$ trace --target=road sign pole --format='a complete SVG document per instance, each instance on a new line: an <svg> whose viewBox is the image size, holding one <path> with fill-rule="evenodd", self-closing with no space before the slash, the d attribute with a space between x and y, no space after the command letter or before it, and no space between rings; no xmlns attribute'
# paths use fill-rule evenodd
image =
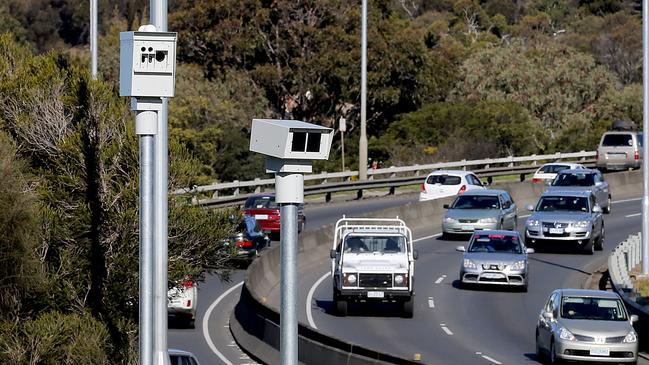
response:
<svg viewBox="0 0 649 365"><path fill-rule="evenodd" d="M643 275L649 275L649 145L647 135L649 132L649 0L643 0L643 94L643 138L645 142L643 144L643 188L642 211L642 271Z"/></svg>
<svg viewBox="0 0 649 365"><path fill-rule="evenodd" d="M90 37L91 59L91 76L93 80L97 80L97 74L98 40L98 13L97 4L98 0L90 0Z"/></svg>
<svg viewBox="0 0 649 365"><path fill-rule="evenodd" d="M366 130L366 87L367 54L367 0L362 0L362 22L361 57L361 126L359 144L359 180L366 180L367 178L368 144Z"/></svg>

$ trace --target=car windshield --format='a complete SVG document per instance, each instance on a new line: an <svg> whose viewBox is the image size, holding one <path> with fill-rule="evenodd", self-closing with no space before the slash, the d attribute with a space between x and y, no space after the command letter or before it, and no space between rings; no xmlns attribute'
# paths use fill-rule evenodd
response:
<svg viewBox="0 0 649 365"><path fill-rule="evenodd" d="M627 320L627 316L623 304L620 299L610 298L582 297L571 296L562 297L561 312L561 317L568 319L602 320L621 321Z"/></svg>
<svg viewBox="0 0 649 365"><path fill-rule="evenodd" d="M512 253L519 254L522 252L521 245L517 236L494 234L490 234L486 235L475 235L469 247L468 252L484 252L507 253Z"/></svg>
<svg viewBox="0 0 649 365"><path fill-rule="evenodd" d="M552 181L552 186L591 186L595 185L595 175L592 173L568 173L564 174L560 174Z"/></svg>
<svg viewBox="0 0 649 365"><path fill-rule="evenodd" d="M499 200L497 196L490 196L468 195L462 195L457 197L455 201L452 206L452 209L500 209L500 205Z"/></svg>
<svg viewBox="0 0 649 365"><path fill-rule="evenodd" d="M184 355L179 355L171 354L170 357L171 365L198 365L198 364L192 357Z"/></svg>
<svg viewBox="0 0 649 365"><path fill-rule="evenodd" d="M583 197L561 196L549 196L545 197L542 197L536 207L536 211L568 211L589 212L588 203L587 198Z"/></svg>
<svg viewBox="0 0 649 365"><path fill-rule="evenodd" d="M602 146L632 146L633 144L632 138L631 134L608 134L603 137Z"/></svg>
<svg viewBox="0 0 649 365"><path fill-rule="evenodd" d="M244 207L247 209L279 209L278 205L275 201L274 197L270 196L264 196L260 197L252 197L246 200Z"/></svg>
<svg viewBox="0 0 649 365"><path fill-rule="evenodd" d="M542 167L541 168L541 172L544 173L557 173L561 171L569 168L571 166L563 165L557 165L551 164L553 165L546 165Z"/></svg>
<svg viewBox="0 0 649 365"><path fill-rule="evenodd" d="M349 253L373 253L377 252L382 253L400 253L406 251L406 241L404 236L395 235L397 236L349 236L345 239L344 248L344 252Z"/></svg>
<svg viewBox="0 0 649 365"><path fill-rule="evenodd" d="M435 184L448 185L459 185L462 179L458 176L446 175L430 175L427 179L426 183L431 185Z"/></svg>

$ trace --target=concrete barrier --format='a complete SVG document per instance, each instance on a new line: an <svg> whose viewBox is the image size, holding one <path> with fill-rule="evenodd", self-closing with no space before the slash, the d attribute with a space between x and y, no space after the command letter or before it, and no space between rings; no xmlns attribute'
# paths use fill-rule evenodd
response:
<svg viewBox="0 0 649 365"><path fill-rule="evenodd" d="M240 300L230 318L230 327L234 337L241 347L254 357L268 364L279 364L279 303L270 296L279 291L280 279L280 256L279 247L273 247L252 263L247 270ZM364 348L315 330L300 322L299 327L299 362L309 364L415 364L419 362ZM445 211L443 205L451 202L455 197L424 202L410 203L402 206L390 208L364 215L366 217L391 217L400 216L412 230L415 237L419 235L440 232L441 221ZM299 256L298 263L300 271L319 263L328 262L333 238L334 223L317 229L303 232L299 237ZM508 191L518 206L518 214L524 214L525 205L534 204L545 189L545 185L528 181L496 183L491 187ZM614 198L619 199L635 195L642 190L642 175L640 171L606 174Z"/></svg>

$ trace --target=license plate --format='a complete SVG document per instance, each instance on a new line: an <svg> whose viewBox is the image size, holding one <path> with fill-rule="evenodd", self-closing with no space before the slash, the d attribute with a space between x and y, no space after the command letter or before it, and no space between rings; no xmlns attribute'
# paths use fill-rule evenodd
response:
<svg viewBox="0 0 649 365"><path fill-rule="evenodd" d="M499 279L505 277L501 274L495 273L485 273L481 276L484 278L491 279Z"/></svg>
<svg viewBox="0 0 649 365"><path fill-rule="evenodd" d="M370 298L384 298L384 292L378 291L370 291L367 293L367 297Z"/></svg>
<svg viewBox="0 0 649 365"><path fill-rule="evenodd" d="M549 228L549 233L552 234L563 234L564 232L565 231L561 228Z"/></svg>
<svg viewBox="0 0 649 365"><path fill-rule="evenodd" d="M460 227L462 228L461 229L464 231L469 231L473 230L473 227L472 226L468 226L464 225Z"/></svg>
<svg viewBox="0 0 649 365"><path fill-rule="evenodd" d="M590 355L593 356L609 356L610 354L610 350L607 348L595 348L590 350Z"/></svg>
<svg viewBox="0 0 649 365"><path fill-rule="evenodd" d="M255 219L260 220L266 220L268 219L268 215L266 214L257 214L256 216L255 214Z"/></svg>

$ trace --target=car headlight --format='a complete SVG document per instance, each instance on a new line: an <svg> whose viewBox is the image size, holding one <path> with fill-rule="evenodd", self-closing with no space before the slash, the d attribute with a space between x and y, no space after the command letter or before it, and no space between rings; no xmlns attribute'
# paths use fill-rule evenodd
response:
<svg viewBox="0 0 649 365"><path fill-rule="evenodd" d="M457 220L451 217L445 217L444 220L445 223L456 223L457 221Z"/></svg>
<svg viewBox="0 0 649 365"><path fill-rule="evenodd" d="M570 331L563 327L561 327L559 331L559 337L564 340L574 341L576 340L574 336Z"/></svg>
<svg viewBox="0 0 649 365"><path fill-rule="evenodd" d="M625 337L622 342L625 343L633 343L637 342L637 336L635 332L636 331L630 331Z"/></svg>
<svg viewBox="0 0 649 365"><path fill-rule="evenodd" d="M407 274L395 274L394 279L394 286L407 286L408 284L407 278Z"/></svg>
<svg viewBox="0 0 649 365"><path fill-rule="evenodd" d="M344 274L343 275L343 285L346 286L356 286L357 280L357 278L355 274L351 273L346 273Z"/></svg>
<svg viewBox="0 0 649 365"><path fill-rule="evenodd" d="M483 218L478 220L479 223L496 223L498 221L496 217L486 217L488 218Z"/></svg>
<svg viewBox="0 0 649 365"><path fill-rule="evenodd" d="M465 258L463 261L463 267L469 269L477 269L477 267L475 263L472 260L468 259Z"/></svg>
<svg viewBox="0 0 649 365"><path fill-rule="evenodd" d="M581 221L573 222L571 225L576 228L585 228L589 226L590 224L590 222L586 220Z"/></svg>
<svg viewBox="0 0 649 365"><path fill-rule="evenodd" d="M529 219L526 221L526 225L529 227L536 227L540 225L540 224L539 220L535 219Z"/></svg>
<svg viewBox="0 0 649 365"><path fill-rule="evenodd" d="M521 260L516 262L509 268L513 271L517 271L524 270L526 266L526 264L525 260Z"/></svg>

